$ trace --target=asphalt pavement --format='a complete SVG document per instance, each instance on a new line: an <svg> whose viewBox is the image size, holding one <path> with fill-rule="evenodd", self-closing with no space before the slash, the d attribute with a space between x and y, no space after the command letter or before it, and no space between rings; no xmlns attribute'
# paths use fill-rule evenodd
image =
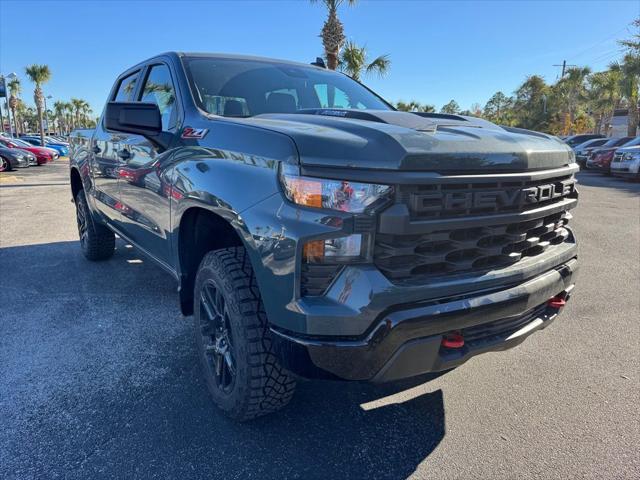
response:
<svg viewBox="0 0 640 480"><path fill-rule="evenodd" d="M511 351L478 356L462 367L427 383L422 379L386 386L328 382L301 382L292 404L280 413L241 425L224 418L210 402L197 359L190 318L180 316L174 279L119 240L115 256L107 262L90 263L81 256L68 183L68 164L63 160L50 165L0 174L0 479L105 478L231 479L236 478L431 478L435 479L640 478L640 184L589 173L579 174L581 198L571 223L579 238L580 271L574 295L558 321Z"/></svg>

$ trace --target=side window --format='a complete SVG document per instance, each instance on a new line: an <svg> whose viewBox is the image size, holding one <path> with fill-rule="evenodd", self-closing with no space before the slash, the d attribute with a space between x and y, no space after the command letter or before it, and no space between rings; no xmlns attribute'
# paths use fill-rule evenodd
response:
<svg viewBox="0 0 640 480"><path fill-rule="evenodd" d="M162 126L163 130L169 130L175 126L177 121L176 100L175 92L169 69L165 64L153 65L146 79L140 100L141 102L154 103L158 105L162 118Z"/></svg>
<svg viewBox="0 0 640 480"><path fill-rule="evenodd" d="M139 72L135 72L121 80L119 85L115 96L113 100L122 102L131 101L135 90L137 80L139 76Z"/></svg>

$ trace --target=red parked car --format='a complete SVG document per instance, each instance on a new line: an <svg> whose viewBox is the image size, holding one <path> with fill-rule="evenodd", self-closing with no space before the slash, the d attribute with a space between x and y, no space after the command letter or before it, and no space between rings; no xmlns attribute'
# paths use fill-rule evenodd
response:
<svg viewBox="0 0 640 480"><path fill-rule="evenodd" d="M635 138L630 136L629 137L613 138L602 145L602 146L591 151L586 163L586 168L591 169L600 170L609 173L610 171L610 166L613 159L614 153L617 149Z"/></svg>
<svg viewBox="0 0 640 480"><path fill-rule="evenodd" d="M15 148L25 150L33 153L36 157L38 165L41 165L53 161L55 156L49 149L34 146L23 141L18 139L8 138L4 137L0 137L0 146L3 146L7 148Z"/></svg>

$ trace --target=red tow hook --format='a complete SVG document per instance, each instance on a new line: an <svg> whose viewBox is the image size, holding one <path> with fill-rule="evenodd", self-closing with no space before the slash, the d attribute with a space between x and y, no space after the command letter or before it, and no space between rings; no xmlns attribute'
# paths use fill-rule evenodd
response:
<svg viewBox="0 0 640 480"><path fill-rule="evenodd" d="M555 296L548 300L547 305L552 308L560 309L564 307L566 304L566 300L563 295L564 294L560 294Z"/></svg>
<svg viewBox="0 0 640 480"><path fill-rule="evenodd" d="M461 333L456 332L452 332L444 335L441 342L442 347L455 349L460 348L464 346L464 338Z"/></svg>

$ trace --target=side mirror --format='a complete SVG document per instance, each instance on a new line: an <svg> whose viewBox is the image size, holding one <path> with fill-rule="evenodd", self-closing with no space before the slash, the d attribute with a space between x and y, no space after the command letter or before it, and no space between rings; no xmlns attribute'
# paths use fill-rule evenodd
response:
<svg viewBox="0 0 640 480"><path fill-rule="evenodd" d="M162 121L160 112L158 106L153 103L129 102L108 102L104 117L104 125L106 129L121 132L141 135L148 139L158 150L163 151L168 149L173 139L172 133L162 131Z"/></svg>
<svg viewBox="0 0 640 480"><path fill-rule="evenodd" d="M158 106L152 103L128 102L108 102L105 114L105 129L145 136L157 136L162 130L161 116Z"/></svg>

